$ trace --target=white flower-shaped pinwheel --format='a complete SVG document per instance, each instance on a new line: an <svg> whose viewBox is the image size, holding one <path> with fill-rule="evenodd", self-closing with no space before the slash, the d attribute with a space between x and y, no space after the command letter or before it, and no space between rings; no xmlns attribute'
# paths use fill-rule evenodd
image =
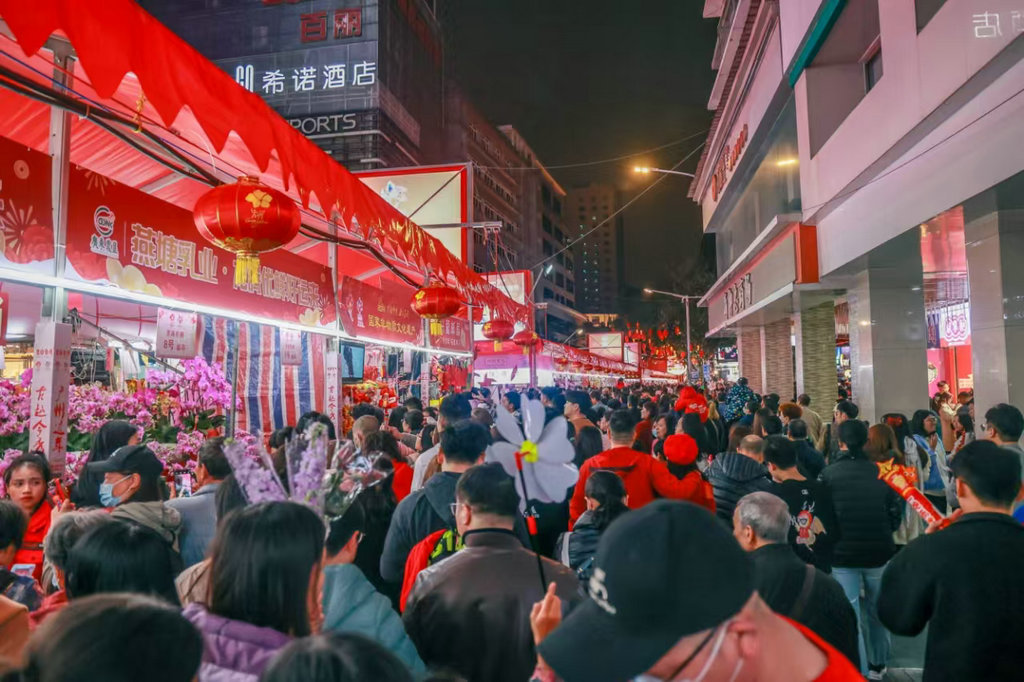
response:
<svg viewBox="0 0 1024 682"><path fill-rule="evenodd" d="M506 442L495 442L488 450L488 461L498 461L514 479L523 509L527 498L544 503L564 502L569 487L576 483L579 473L573 462L575 451L567 436L568 428L564 417L558 416L545 426L545 409L539 401L524 400L522 406L523 429L521 429L514 416L502 408L497 409L496 428ZM523 474L526 484L525 492L517 467L517 453L522 453Z"/></svg>

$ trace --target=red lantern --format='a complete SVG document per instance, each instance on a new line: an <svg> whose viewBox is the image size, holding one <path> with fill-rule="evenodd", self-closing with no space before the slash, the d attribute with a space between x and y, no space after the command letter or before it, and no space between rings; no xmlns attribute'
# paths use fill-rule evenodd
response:
<svg viewBox="0 0 1024 682"><path fill-rule="evenodd" d="M495 318L484 323L482 327L482 332L485 338L497 341L502 341L510 339L514 333L514 326L512 322L499 318Z"/></svg>
<svg viewBox="0 0 1024 682"><path fill-rule="evenodd" d="M287 195L261 184L253 177L242 177L235 183L218 186L203 194L197 201L193 210L193 217L199 231L205 239L219 247L236 254L235 269L235 285L257 284L259 280L259 254L277 249L285 245L295 237L300 227L300 213L298 207Z"/></svg>
<svg viewBox="0 0 1024 682"><path fill-rule="evenodd" d="M425 318L438 320L450 317L457 313L462 304L459 293L455 289L440 283L434 283L416 291L411 304L416 313Z"/></svg>
<svg viewBox="0 0 1024 682"><path fill-rule="evenodd" d="M525 329L513 335L512 339L513 343L523 348L524 354L528 352L531 348L540 349L543 344L542 340L534 331Z"/></svg>

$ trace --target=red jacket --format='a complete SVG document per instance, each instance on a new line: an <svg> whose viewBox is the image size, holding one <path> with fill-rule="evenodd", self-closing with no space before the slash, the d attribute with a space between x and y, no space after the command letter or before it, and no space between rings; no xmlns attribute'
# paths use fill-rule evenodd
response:
<svg viewBox="0 0 1024 682"><path fill-rule="evenodd" d="M702 487L697 480L689 476L681 481L670 473L665 463L648 454L642 453L627 447L616 447L598 454L588 460L582 465L570 506L570 520L573 525L586 509L585 487L592 470L611 470L624 480L628 496L627 506L631 509L639 508L659 498L690 499L703 495Z"/></svg>
<svg viewBox="0 0 1024 682"><path fill-rule="evenodd" d="M43 542L50 527L52 504L45 498L29 520L21 547L15 555L13 564L34 564L33 576L37 582L42 583L42 572L44 557Z"/></svg>
<svg viewBox="0 0 1024 682"><path fill-rule="evenodd" d="M691 386L686 386L681 391L680 396L675 405L675 411L686 413L696 413L700 416L702 423L706 422L708 418L708 406L706 398L694 388Z"/></svg>
<svg viewBox="0 0 1024 682"><path fill-rule="evenodd" d="M397 502L401 502L411 491L411 487L414 473L413 468L403 461L396 461L394 464L394 471L392 483L392 488L396 498Z"/></svg>
<svg viewBox="0 0 1024 682"><path fill-rule="evenodd" d="M64 608L68 603L68 599L64 590L60 590L48 596L44 599L41 606L35 611L29 614L29 619L30 629L35 630L47 618L52 614Z"/></svg>
<svg viewBox="0 0 1024 682"><path fill-rule="evenodd" d="M432 533L421 541L414 545L407 558L405 566L399 604L399 610L404 612L407 600L414 587L419 573L428 567L463 548L462 539L452 529L441 529Z"/></svg>

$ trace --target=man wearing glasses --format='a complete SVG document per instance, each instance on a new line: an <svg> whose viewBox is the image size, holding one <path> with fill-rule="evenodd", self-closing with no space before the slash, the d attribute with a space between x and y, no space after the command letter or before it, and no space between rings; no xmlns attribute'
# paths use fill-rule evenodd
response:
<svg viewBox="0 0 1024 682"><path fill-rule="evenodd" d="M570 682L668 682L672 681L737 682L744 680L785 680L789 682L860 682L864 679L844 656L808 629L773 612L756 592L753 563L724 526L708 512L692 504L662 499L623 516L602 535L589 588L591 600L578 607L559 625L557 597L549 593L535 609L532 620L540 661L537 678Z"/></svg>

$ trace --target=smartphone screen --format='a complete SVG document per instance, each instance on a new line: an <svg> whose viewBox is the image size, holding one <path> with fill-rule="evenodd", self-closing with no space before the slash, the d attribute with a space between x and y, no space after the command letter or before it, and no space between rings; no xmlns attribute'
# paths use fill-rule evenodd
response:
<svg viewBox="0 0 1024 682"><path fill-rule="evenodd" d="M192 495L193 487L192 477L190 473L184 472L175 475L175 488L179 497L188 497Z"/></svg>

